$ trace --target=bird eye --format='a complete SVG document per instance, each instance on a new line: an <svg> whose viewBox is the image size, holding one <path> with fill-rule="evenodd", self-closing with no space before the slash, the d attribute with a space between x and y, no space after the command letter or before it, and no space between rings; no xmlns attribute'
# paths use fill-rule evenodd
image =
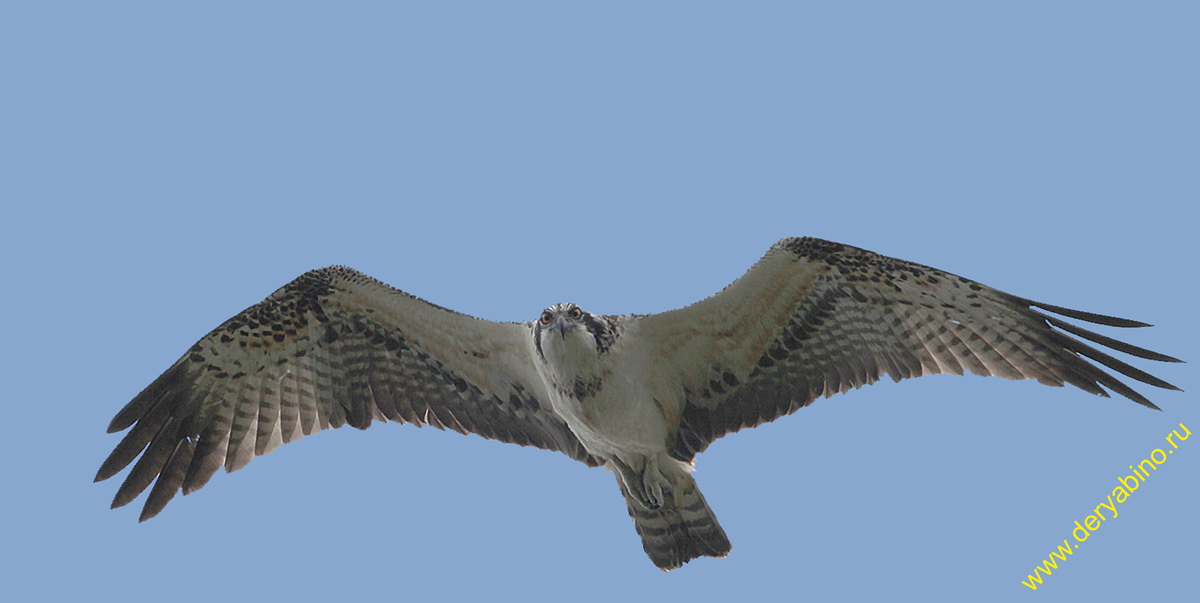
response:
<svg viewBox="0 0 1200 603"><path fill-rule="evenodd" d="M571 309L568 315L570 319L577 320L582 317L582 313L580 309L576 307Z"/></svg>
<svg viewBox="0 0 1200 603"><path fill-rule="evenodd" d="M548 311L544 311L540 318L540 322L545 325L549 325L553 318L552 314Z"/></svg>

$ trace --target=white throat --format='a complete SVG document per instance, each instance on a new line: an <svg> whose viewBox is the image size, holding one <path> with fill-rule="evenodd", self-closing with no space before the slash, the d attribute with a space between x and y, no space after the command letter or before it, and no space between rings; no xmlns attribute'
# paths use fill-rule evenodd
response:
<svg viewBox="0 0 1200 603"><path fill-rule="evenodd" d="M568 325L566 329L561 331L558 322L543 328L541 336L541 346L545 361L545 377L551 386L557 385L561 388L571 388L577 379L595 377L600 371L600 359L597 350L594 336L581 324Z"/></svg>

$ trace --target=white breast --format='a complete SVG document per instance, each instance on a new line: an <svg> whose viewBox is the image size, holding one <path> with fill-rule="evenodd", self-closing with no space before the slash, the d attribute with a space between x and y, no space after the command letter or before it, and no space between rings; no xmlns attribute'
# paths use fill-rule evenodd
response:
<svg viewBox="0 0 1200 603"><path fill-rule="evenodd" d="M629 454L648 455L668 450L669 420L677 420L678 400L662 400L665 392L655 392L638 363L627 357L629 346L625 345L632 333L624 333L606 354L597 354L591 334L581 328L567 332L565 339L557 335L543 336L542 345L545 363L535 357L536 364L550 394L552 406L591 453L604 457Z"/></svg>

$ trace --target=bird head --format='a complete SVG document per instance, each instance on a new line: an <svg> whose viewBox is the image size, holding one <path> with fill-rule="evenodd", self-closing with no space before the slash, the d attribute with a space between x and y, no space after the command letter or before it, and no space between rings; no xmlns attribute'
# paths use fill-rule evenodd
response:
<svg viewBox="0 0 1200 603"><path fill-rule="evenodd" d="M612 317L598 316L582 310L574 303L560 303L545 309L537 321L533 322L535 346L538 354L552 364L562 367L580 367L591 365L611 347L616 337L615 322Z"/></svg>
<svg viewBox="0 0 1200 603"><path fill-rule="evenodd" d="M568 333L587 328L583 321L586 315L575 303L560 303L544 309L539 319L537 327L544 335L552 335L557 337L561 340L565 340Z"/></svg>

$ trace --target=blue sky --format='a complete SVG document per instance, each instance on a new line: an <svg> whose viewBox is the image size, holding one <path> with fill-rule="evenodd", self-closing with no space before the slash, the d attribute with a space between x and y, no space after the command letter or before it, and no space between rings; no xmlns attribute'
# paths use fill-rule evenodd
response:
<svg viewBox="0 0 1200 603"><path fill-rule="evenodd" d="M447 597L726 600L742 593L837 600L915 595L934 600L1126 600L1193 592L1200 440L1187 441L1033 596L1020 582L1179 422L1200 431L1193 366L1136 362L1188 393L1141 388L1164 412L1075 390L967 376L888 382L823 401L772 424L724 438L699 457L696 478L734 545L732 555L663 575L645 558L612 476L551 453L404 425L330 431L292 443L138 524L136 505L108 511L117 482L90 483L96 469L120 437L103 433L111 416L208 330L310 268L343 263L443 306L492 320L525 321L560 300L606 314L663 312L711 295L739 276L780 236L817 236L920 262L1048 303L1145 320L1156 328L1104 333L1184 359L1197 360L1194 274L1198 152L1195 8L1191 3L721 3L456 3L430 5L274 3L178 7L152 3L7 5L0 16L3 236L7 434L0 442L9 464L3 505L6 590L45 599L117 594L131 600L276 597L301 600Z"/></svg>

